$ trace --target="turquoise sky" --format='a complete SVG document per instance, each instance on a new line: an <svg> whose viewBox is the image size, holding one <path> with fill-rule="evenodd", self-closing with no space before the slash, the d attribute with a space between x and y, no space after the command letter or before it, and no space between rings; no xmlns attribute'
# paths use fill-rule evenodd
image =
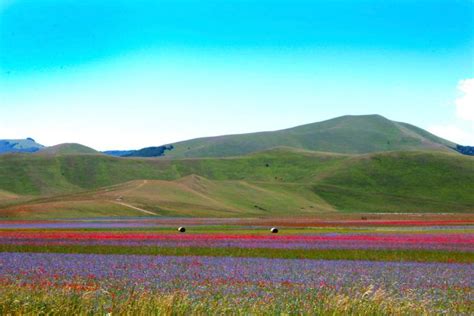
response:
<svg viewBox="0 0 474 316"><path fill-rule="evenodd" d="M474 145L474 100L474 32L474 0L464 0L176 0L0 0L0 138L17 138L32 137L46 146L64 142L78 142L100 149L123 149L157 145L203 136L279 129L322 120L345 114L381 114L391 119L412 123L460 143Z"/></svg>

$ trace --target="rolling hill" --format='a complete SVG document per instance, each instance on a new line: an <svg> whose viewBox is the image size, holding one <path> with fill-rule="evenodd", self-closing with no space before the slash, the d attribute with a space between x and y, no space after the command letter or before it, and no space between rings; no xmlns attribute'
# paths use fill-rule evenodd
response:
<svg viewBox="0 0 474 316"><path fill-rule="evenodd" d="M474 213L474 157L459 155L456 145L409 124L391 121L379 115L363 116L345 116L326 121L278 131L195 139L170 145L146 148L142 150L108 153L127 157L113 157L79 144L62 144L55 146L38 148L35 153L11 153L0 156L0 218L54 218L110 216L270 217L279 216L304 216L320 214L373 212L398 213ZM36 143L29 139L16 145L20 149L34 147ZM164 158L143 158L135 156L155 156L164 153ZM12 149L11 143L4 145Z"/></svg>
<svg viewBox="0 0 474 316"><path fill-rule="evenodd" d="M172 144L175 148L164 153L164 157L175 158L198 157L226 157L237 156L281 146L285 146L313 151L356 154L380 152L414 150L433 150L449 152L453 152L456 144L438 137L424 130L409 124L392 121L378 115L366 115L364 116L344 116L322 122L305 125L278 131L200 138Z"/></svg>
<svg viewBox="0 0 474 316"><path fill-rule="evenodd" d="M38 151L37 154L50 155L60 155L81 154L98 154L98 151L95 150L91 148L80 144L74 143L63 143L65 144L54 145L56 146L45 147Z"/></svg>
<svg viewBox="0 0 474 316"><path fill-rule="evenodd" d="M187 216L238 217L304 216L321 213L350 212L474 212L474 158L444 151L406 151L356 155L323 153L287 148L276 148L270 150L232 158L166 159L118 158L95 154L83 155L37 155L15 154L0 156L0 217L25 218L48 218L132 215Z"/></svg>

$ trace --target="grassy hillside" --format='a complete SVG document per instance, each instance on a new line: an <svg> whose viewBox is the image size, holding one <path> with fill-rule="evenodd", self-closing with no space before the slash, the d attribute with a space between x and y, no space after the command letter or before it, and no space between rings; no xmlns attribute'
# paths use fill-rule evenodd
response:
<svg viewBox="0 0 474 316"><path fill-rule="evenodd" d="M465 211L474 211L474 159L448 154L409 152L379 154L351 159L345 164L317 183L314 187L315 192L335 207L342 210L355 211L374 211L378 212L391 211L397 212L436 211L442 212Z"/></svg>
<svg viewBox="0 0 474 316"><path fill-rule="evenodd" d="M224 157L237 156L281 146L285 146L315 151L328 152L358 154L391 151L414 150L436 150L450 152L455 144L431 134L424 130L408 124L395 122L378 115L368 115L366 116L345 116L326 121L273 132L264 132L247 134L222 136L196 139L173 144L174 149L165 153L166 157L178 158L189 157Z"/></svg>
<svg viewBox="0 0 474 316"><path fill-rule="evenodd" d="M89 147L80 144L74 143L66 143L57 145L54 146L46 147L40 150L37 154L59 155L78 154L97 154L99 153L95 150Z"/></svg>
<svg viewBox="0 0 474 316"><path fill-rule="evenodd" d="M281 149L270 151L238 158L192 159L173 160L136 158L130 159L118 158L101 155L67 155L61 156L13 154L0 156L0 189L26 195L44 195L74 192L79 189L90 190L138 179L161 180L175 180L193 174L199 175L214 180L250 180L283 182L302 181L311 182L311 175L322 172L348 157L341 155L310 153L303 153Z"/></svg>
<svg viewBox="0 0 474 316"><path fill-rule="evenodd" d="M0 199L0 216L73 217L100 215L151 215L143 210L159 215L174 216L298 216L321 212L345 211L350 212L474 212L474 158L442 152L396 152L361 155L329 154L280 148L235 158L169 159L127 159L110 157L103 155L30 155L20 154L0 156L0 192L5 196L18 197L17 203Z"/></svg>

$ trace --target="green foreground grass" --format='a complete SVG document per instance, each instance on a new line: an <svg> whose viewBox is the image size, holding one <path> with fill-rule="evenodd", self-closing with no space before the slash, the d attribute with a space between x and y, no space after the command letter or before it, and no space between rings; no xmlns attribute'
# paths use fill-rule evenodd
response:
<svg viewBox="0 0 474 316"><path fill-rule="evenodd" d="M268 291L273 295L244 299L216 294L193 299L189 294L178 291L170 293L157 293L139 290L123 291L115 294L100 288L87 291L75 291L70 289L42 288L21 288L14 284L0 288L0 314L7 315L191 315L334 315L432 315L443 310L443 315L467 315L473 312L473 308L468 299L457 296L447 311L427 300L421 300L414 295L401 298L394 297L382 289L376 290L369 288L354 289L348 293L340 293L330 290L299 291L286 288L278 289L260 289L264 293Z"/></svg>
<svg viewBox="0 0 474 316"><path fill-rule="evenodd" d="M280 249L258 248L212 248L178 247L174 248L143 246L139 247L127 246L76 245L49 245L45 246L31 245L0 245L0 252L23 252L46 253L86 253L97 254L146 255L185 256L253 257L291 259L341 260L393 261L397 261L463 263L474 263L474 253L470 252L462 252L431 250L403 250L341 249Z"/></svg>

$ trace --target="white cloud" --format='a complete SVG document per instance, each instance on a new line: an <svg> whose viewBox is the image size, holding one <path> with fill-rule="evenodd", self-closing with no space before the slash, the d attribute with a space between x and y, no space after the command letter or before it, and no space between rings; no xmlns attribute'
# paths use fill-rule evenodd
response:
<svg viewBox="0 0 474 316"><path fill-rule="evenodd" d="M455 102L456 108L456 114L458 118L474 123L474 78L469 78L471 79L461 80L458 85L458 89L461 93L461 96L457 98Z"/></svg>
<svg viewBox="0 0 474 316"><path fill-rule="evenodd" d="M449 123L440 124L429 127L428 130L432 133L458 144L474 146L474 78L470 78L459 81L457 88L459 92L459 97L454 101L455 111L455 118Z"/></svg>

